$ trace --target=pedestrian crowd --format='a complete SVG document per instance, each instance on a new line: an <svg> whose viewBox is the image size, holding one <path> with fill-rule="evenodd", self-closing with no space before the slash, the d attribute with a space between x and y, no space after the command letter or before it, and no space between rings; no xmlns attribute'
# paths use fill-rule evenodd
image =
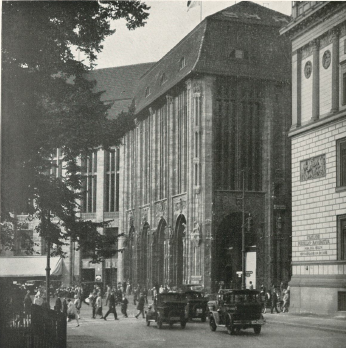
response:
<svg viewBox="0 0 346 348"><path fill-rule="evenodd" d="M273 314L275 309L276 313L284 312L288 312L290 301L290 288L288 285L285 289L283 282L281 282L280 287L277 289L273 283L269 291L265 289L264 285L261 285L260 293L263 305L263 313L266 313L267 308L269 307L271 311L271 314Z"/></svg>

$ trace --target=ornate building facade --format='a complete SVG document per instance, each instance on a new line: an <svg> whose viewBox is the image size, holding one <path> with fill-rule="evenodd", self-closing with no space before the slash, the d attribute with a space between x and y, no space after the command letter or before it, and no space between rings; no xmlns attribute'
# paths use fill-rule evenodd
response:
<svg viewBox="0 0 346 348"><path fill-rule="evenodd" d="M242 229L245 216L246 232L245 237L247 281L268 286L290 280L290 148L287 136L290 123L290 52L289 41L279 35L279 28L288 23L287 17L269 9L249 2L242 2L206 18L189 34L148 71L140 80L135 95L137 127L125 136L120 151L120 205L119 228L125 235L118 246L126 251L118 257L118 279L148 287L159 285L179 286L190 283L202 285L207 291L213 291L223 283L227 286L240 287L240 278L236 275L242 268Z"/></svg>
<svg viewBox="0 0 346 348"><path fill-rule="evenodd" d="M339 314L346 310L346 2L311 2L293 2L292 13L293 21L281 31L292 39L292 126L289 134L292 144L292 250L291 311L300 313Z"/></svg>

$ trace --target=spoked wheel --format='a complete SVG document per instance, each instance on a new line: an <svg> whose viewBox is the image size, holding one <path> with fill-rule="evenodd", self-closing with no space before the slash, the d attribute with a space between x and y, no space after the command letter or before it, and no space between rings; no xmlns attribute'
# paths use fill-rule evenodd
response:
<svg viewBox="0 0 346 348"><path fill-rule="evenodd" d="M209 321L209 324L211 331L216 331L217 326L216 325L215 321L213 317L211 317Z"/></svg>
<svg viewBox="0 0 346 348"><path fill-rule="evenodd" d="M185 321L181 321L181 327L183 330L186 326L186 321L184 320Z"/></svg>
<svg viewBox="0 0 346 348"><path fill-rule="evenodd" d="M261 331L261 325L258 325L254 327L254 333L257 335L259 335Z"/></svg>

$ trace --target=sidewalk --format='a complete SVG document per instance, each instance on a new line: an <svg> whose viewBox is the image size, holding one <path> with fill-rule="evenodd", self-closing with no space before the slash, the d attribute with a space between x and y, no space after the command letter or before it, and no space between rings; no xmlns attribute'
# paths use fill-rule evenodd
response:
<svg viewBox="0 0 346 348"><path fill-rule="evenodd" d="M304 315L285 313L278 313L272 314L267 312L264 316L267 324L272 325L285 325L305 328L321 330L330 331L341 333L346 333L346 318L337 318L325 317L310 315Z"/></svg>

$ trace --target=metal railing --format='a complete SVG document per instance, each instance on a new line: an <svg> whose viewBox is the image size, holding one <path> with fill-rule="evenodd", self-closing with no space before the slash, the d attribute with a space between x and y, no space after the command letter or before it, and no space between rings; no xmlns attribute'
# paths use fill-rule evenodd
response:
<svg viewBox="0 0 346 348"><path fill-rule="evenodd" d="M66 316L62 313L43 307L36 305L32 305L30 309L25 312L23 309L17 309L12 306L7 306L3 308L1 317L2 321L0 329L1 333L0 346L8 348L66 348L67 334L67 325Z"/></svg>

